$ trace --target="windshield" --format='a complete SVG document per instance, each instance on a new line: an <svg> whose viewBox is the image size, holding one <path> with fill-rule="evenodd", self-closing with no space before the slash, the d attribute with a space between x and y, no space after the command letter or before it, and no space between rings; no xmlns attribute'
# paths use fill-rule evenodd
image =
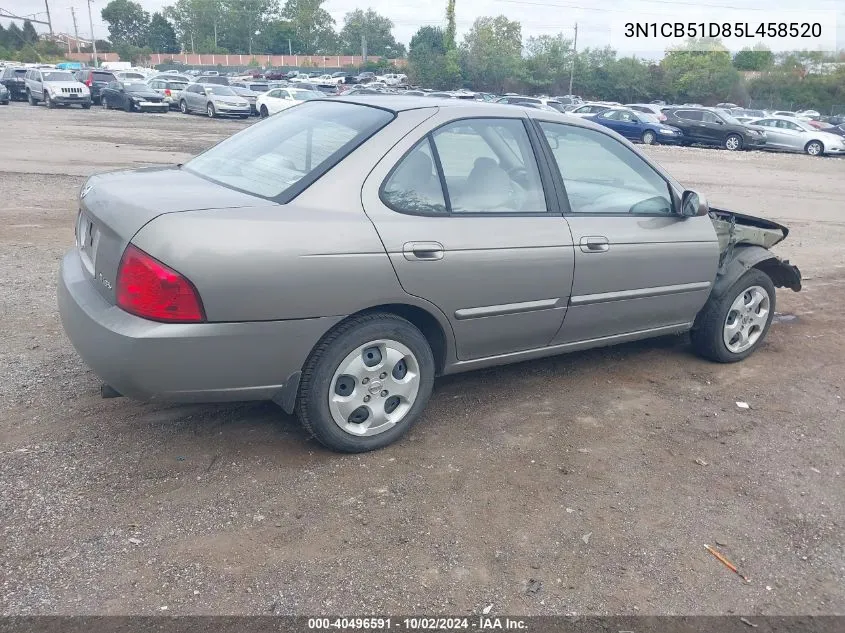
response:
<svg viewBox="0 0 845 633"><path fill-rule="evenodd" d="M226 86L216 85L210 86L205 86L205 95L231 96L235 96L235 92L230 88Z"/></svg>
<svg viewBox="0 0 845 633"><path fill-rule="evenodd" d="M249 88L254 91L259 92L265 92L270 89L268 84L257 83L249 84Z"/></svg>
<svg viewBox="0 0 845 633"><path fill-rule="evenodd" d="M143 74L131 72L124 72L118 74L125 79L143 79L145 78Z"/></svg>
<svg viewBox="0 0 845 633"><path fill-rule="evenodd" d="M263 197L274 198L291 190L301 181L309 177L316 178L344 157L369 136L392 120L392 115L381 109L353 104L321 101L288 109L227 139L187 163L185 169L223 185Z"/></svg>
<svg viewBox="0 0 845 633"><path fill-rule="evenodd" d="M58 82L73 82L77 81L75 77L69 72L46 72L43 76L43 81Z"/></svg>
<svg viewBox="0 0 845 633"><path fill-rule="evenodd" d="M719 116L728 123L736 125L742 125L742 123L729 113L723 111L719 111Z"/></svg>
<svg viewBox="0 0 845 633"><path fill-rule="evenodd" d="M147 92L151 90L146 84L140 83L129 83L124 85L126 92Z"/></svg>

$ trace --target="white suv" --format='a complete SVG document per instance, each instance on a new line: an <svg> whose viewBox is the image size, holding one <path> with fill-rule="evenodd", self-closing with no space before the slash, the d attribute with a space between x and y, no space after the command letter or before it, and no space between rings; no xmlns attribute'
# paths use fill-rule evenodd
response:
<svg viewBox="0 0 845 633"><path fill-rule="evenodd" d="M91 96L89 88L77 80L74 74L70 71L51 69L29 69L25 76L25 87L27 99L31 105L37 105L39 101L44 101L48 108L53 108L57 105L79 105L84 109L89 109L91 105Z"/></svg>

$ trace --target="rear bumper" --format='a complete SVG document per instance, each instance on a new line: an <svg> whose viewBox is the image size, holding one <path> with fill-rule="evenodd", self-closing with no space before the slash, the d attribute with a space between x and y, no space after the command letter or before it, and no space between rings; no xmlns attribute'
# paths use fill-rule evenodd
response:
<svg viewBox="0 0 845 633"><path fill-rule="evenodd" d="M343 318L337 317L261 322L229 323L163 324L136 317L107 302L97 291L84 269L77 250L72 250L62 259L58 287L58 306L64 330L82 359L101 379L123 395L141 400L156 400L176 402L208 402L276 399L287 383L295 388L301 368L314 345L325 332Z"/></svg>

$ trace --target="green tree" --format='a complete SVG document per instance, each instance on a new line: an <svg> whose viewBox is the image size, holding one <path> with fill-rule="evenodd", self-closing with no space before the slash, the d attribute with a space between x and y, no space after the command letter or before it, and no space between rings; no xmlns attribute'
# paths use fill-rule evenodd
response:
<svg viewBox="0 0 845 633"><path fill-rule="evenodd" d="M138 47L143 45L146 41L148 28L150 20L149 14L143 9L141 5L131 0L112 0L101 11L102 18L108 25L110 38L115 44L119 42Z"/></svg>
<svg viewBox="0 0 845 633"><path fill-rule="evenodd" d="M148 47L154 51L166 53L176 53L180 52L180 47L173 27L161 13L157 12L153 14L149 24L147 42Z"/></svg>
<svg viewBox="0 0 845 633"><path fill-rule="evenodd" d="M245 53L251 52L260 54L264 52L260 47L262 33L265 26L278 12L278 4L276 0L223 0L223 7L218 28L218 45L232 52Z"/></svg>
<svg viewBox="0 0 845 633"><path fill-rule="evenodd" d="M730 54L719 42L710 40L691 40L685 46L670 50L661 62L665 75L667 96L678 101L688 101L713 104L729 98L739 82L739 74L732 62Z"/></svg>
<svg viewBox="0 0 845 633"><path fill-rule="evenodd" d="M526 43L522 75L527 91L532 92L544 92L550 94L562 94L567 91L569 74L567 70L573 62L573 42L561 33L555 35L543 35L536 37L529 37Z"/></svg>
<svg viewBox="0 0 845 633"><path fill-rule="evenodd" d="M447 51L442 28L425 25L417 31L410 41L408 57L408 71L411 81L416 84L437 89L450 89L458 87L461 81L460 69L457 56L457 52L454 48Z"/></svg>
<svg viewBox="0 0 845 633"><path fill-rule="evenodd" d="M322 6L327 0L287 0L281 12L282 17L292 23L298 39L301 43L303 54L336 53L337 43L337 35L334 30L335 21L328 12Z"/></svg>
<svg viewBox="0 0 845 633"><path fill-rule="evenodd" d="M177 0L174 4L163 9L163 14L173 26L179 41L185 50L193 52L216 52L218 39L223 23L224 6L221 0Z"/></svg>
<svg viewBox="0 0 845 633"><path fill-rule="evenodd" d="M148 47L139 47L125 42L121 42L115 45L115 52L117 52L121 61L125 61L130 62L135 65L144 65L147 63L152 52Z"/></svg>
<svg viewBox="0 0 845 633"><path fill-rule="evenodd" d="M344 54L360 54L362 49L362 38L366 38L366 48L368 54L391 58L402 57L405 53L405 46L396 41L392 33L393 23L389 18L380 15L372 9L363 10L357 9L346 14L344 18L344 24L339 35L341 50Z"/></svg>
<svg viewBox="0 0 845 633"><path fill-rule="evenodd" d="M22 33L22 37L25 45L34 45L39 39L38 35L33 25L28 19L23 22Z"/></svg>
<svg viewBox="0 0 845 633"><path fill-rule="evenodd" d="M303 50L302 43L298 40L294 26L290 22L283 20L270 20L264 24L261 30L261 34L257 39L262 50L270 54L278 55L297 54Z"/></svg>
<svg viewBox="0 0 845 633"><path fill-rule="evenodd" d="M762 71L771 68L774 64L774 54L769 50L764 47L756 47L752 49L746 48L736 53L733 59L733 64L737 70L744 71Z"/></svg>
<svg viewBox="0 0 845 633"><path fill-rule="evenodd" d="M465 35L461 48L462 71L464 78L470 81L474 89L502 92L508 84L515 84L522 65L521 52L522 48L521 27L519 22L509 20L503 15L495 17L485 17L477 18L469 32Z"/></svg>
<svg viewBox="0 0 845 633"><path fill-rule="evenodd" d="M20 28L16 23L12 22L6 31L5 38L6 36L6 47L12 51L18 51L25 45L26 41Z"/></svg>
<svg viewBox="0 0 845 633"><path fill-rule="evenodd" d="M455 6L455 0L448 0L446 14L446 19L447 23L446 30L444 34L444 43L447 50L454 49L457 47L456 40L456 29Z"/></svg>

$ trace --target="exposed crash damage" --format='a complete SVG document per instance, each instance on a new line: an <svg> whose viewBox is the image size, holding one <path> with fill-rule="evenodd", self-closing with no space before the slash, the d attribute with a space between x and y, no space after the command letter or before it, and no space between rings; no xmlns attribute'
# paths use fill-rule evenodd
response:
<svg viewBox="0 0 845 633"><path fill-rule="evenodd" d="M776 309L775 287L786 287L798 292L801 288L801 274L797 267L773 254L769 249L787 237L789 228L768 220L720 209L710 208L709 215L716 231L720 247L719 267L709 298L695 319L691 332L692 345L701 356L720 362L736 362L748 356L758 344L763 341L770 326Z"/></svg>
<svg viewBox="0 0 845 633"><path fill-rule="evenodd" d="M758 268L769 276L776 287L785 287L797 292L801 290L801 273L797 267L771 253L769 249L784 240L789 235L789 229L781 224L765 219L711 207L710 216L718 237L720 249L720 257L719 268L714 286L714 295L721 288L726 289L749 268Z"/></svg>

